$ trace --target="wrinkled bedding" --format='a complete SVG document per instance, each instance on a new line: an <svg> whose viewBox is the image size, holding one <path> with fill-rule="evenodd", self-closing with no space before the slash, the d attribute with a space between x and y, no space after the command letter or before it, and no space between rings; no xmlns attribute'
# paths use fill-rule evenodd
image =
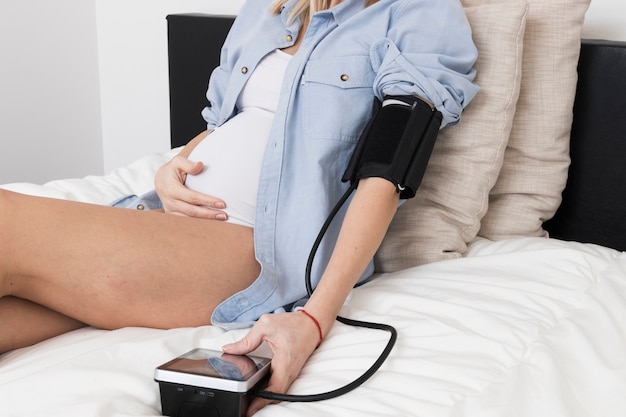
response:
<svg viewBox="0 0 626 417"><path fill-rule="evenodd" d="M472 241L465 257L386 274L352 292L341 313L344 317L389 323L398 329L398 342L382 368L360 388L342 397L317 403L282 403L265 407L257 416L360 416L549 417L626 416L626 253L600 246L542 238L521 238L494 242L483 239ZM159 386L153 380L154 367L195 347L216 348L241 337L246 330L227 331L210 326L165 331L141 328L126 328L114 331L85 328L0 357L0 416L26 416L160 416ZM354 380L376 359L388 340L388 333L349 327L338 323L308 363L290 391L295 394L309 394L331 390ZM24 193L105 204L125 194L141 194L151 189L154 170L173 155L172 151L151 155L107 175L56 181L43 185L11 184L3 187Z"/></svg>

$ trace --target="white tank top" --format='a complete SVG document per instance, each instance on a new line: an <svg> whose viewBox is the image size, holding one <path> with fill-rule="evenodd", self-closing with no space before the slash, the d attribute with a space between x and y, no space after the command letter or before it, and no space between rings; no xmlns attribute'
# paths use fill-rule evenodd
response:
<svg viewBox="0 0 626 417"><path fill-rule="evenodd" d="M225 202L229 222L253 227L254 223L257 192L262 159L278 103L283 77L291 55L277 49L262 59L255 69L238 97L237 106L239 113L209 134L190 154L189 161L203 161L204 170L196 176L188 175L185 183L187 187L221 199Z"/></svg>

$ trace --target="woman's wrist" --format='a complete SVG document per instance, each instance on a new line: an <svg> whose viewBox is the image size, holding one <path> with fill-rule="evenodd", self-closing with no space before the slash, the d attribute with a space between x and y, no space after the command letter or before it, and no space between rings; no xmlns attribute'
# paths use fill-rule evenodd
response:
<svg viewBox="0 0 626 417"><path fill-rule="evenodd" d="M310 318L307 319L315 325L320 342L328 336L336 320L339 309L343 304L337 300L332 300L331 297L320 297L321 294L317 294L317 289L304 306L297 310L305 310L306 313L314 318L316 323Z"/></svg>
<svg viewBox="0 0 626 417"><path fill-rule="evenodd" d="M322 330L322 328L319 322L315 317L315 316L306 311L303 307L297 311L301 313L302 313L306 316L312 321L315 326L317 330L319 339L316 348L320 346L324 339L324 334Z"/></svg>

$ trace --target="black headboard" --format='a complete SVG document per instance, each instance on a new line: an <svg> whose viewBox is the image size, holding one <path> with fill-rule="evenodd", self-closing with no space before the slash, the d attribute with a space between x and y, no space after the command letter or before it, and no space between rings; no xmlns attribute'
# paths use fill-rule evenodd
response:
<svg viewBox="0 0 626 417"><path fill-rule="evenodd" d="M626 42L619 42L599 40L583 40L578 68L579 78L574 109L574 118L571 137L571 163L568 180L561 205L554 218L546 223L545 227L553 237L590 243L595 243L621 250L626 250Z"/></svg>
<svg viewBox="0 0 626 417"><path fill-rule="evenodd" d="M561 206L553 219L544 224L552 237L599 244L626 251L626 42L598 41L585 40L582 44L579 66L579 80L574 111L574 119L571 143L571 164L568 181ZM210 72L218 65L220 48L233 21L234 16L217 16L197 14L168 15L171 118L171 147L183 145L206 127L200 112L206 105L205 93Z"/></svg>
<svg viewBox="0 0 626 417"><path fill-rule="evenodd" d="M207 102L205 95L210 74L214 68L218 66L221 47L234 20L234 16L219 16L200 14L175 14L167 16L168 32L170 115L171 146L174 148L185 144L199 133L206 129L206 124L201 115L201 110L206 106Z"/></svg>

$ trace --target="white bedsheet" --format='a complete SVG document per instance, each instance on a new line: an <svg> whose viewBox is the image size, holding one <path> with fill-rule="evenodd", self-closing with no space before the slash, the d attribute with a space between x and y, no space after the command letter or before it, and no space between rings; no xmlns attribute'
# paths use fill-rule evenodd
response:
<svg viewBox="0 0 626 417"><path fill-rule="evenodd" d="M626 253L594 245L537 238L527 238L493 242L479 239L471 244L466 258L427 265L387 275L353 291L342 312L345 317L389 323L398 328L398 342L384 366L360 388L342 397L318 403L282 403L266 407L257 416L351 416L548 417L626 417ZM160 416L158 385L152 380L155 366L196 347L217 348L244 335L245 329L227 332L210 326L166 331L138 328L109 331L85 328L0 357L0 416ZM307 395L336 388L359 376L377 357L389 337L385 332L352 328L338 323L294 384L290 393ZM16 183L5 188L26 193L105 204L125 193L142 193L151 188L153 171L172 154L152 155L106 176L57 181L41 186Z"/></svg>

